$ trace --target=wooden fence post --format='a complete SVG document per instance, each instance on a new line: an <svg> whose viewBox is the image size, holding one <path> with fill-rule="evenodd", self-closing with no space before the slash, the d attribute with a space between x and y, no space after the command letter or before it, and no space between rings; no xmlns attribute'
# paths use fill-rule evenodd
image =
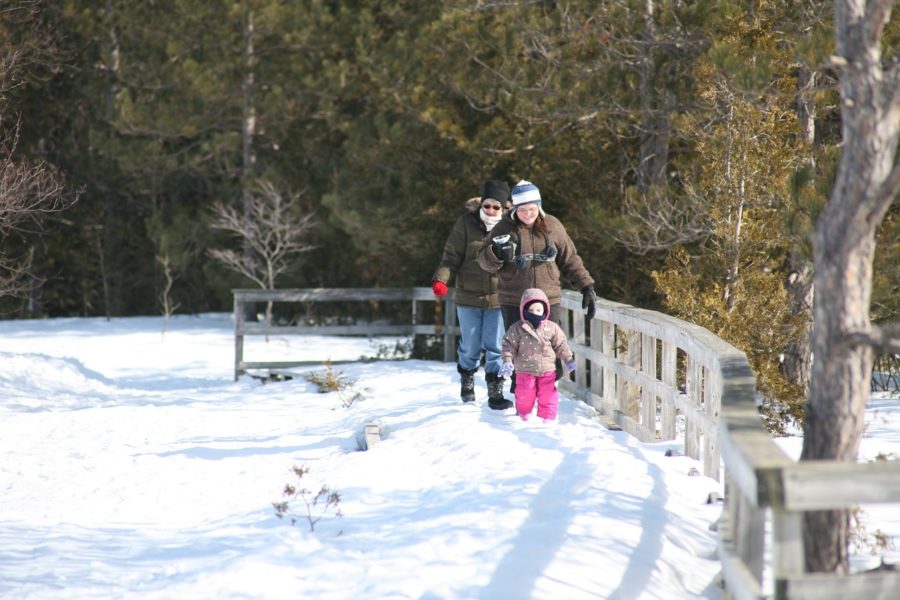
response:
<svg viewBox="0 0 900 600"><path fill-rule="evenodd" d="M655 393L643 386L641 388L641 422L651 435L655 434L657 421L657 397ZM641 334L641 359L640 368L641 372L652 378L656 379L657 375L656 360L657 356L656 345L656 338L645 334Z"/></svg>
<svg viewBox="0 0 900 600"><path fill-rule="evenodd" d="M802 576L805 570L801 512L789 511L779 507L772 507L772 533L773 537L772 552L773 573L777 591L779 580Z"/></svg>
<svg viewBox="0 0 900 600"><path fill-rule="evenodd" d="M662 342L662 358L661 362L662 374L662 381L672 394L677 394L676 380L677 372L677 347L670 343L666 342ZM675 424L676 410L673 397L668 401L664 401L662 405L662 420L660 432L661 439L666 440L673 440L676 436L676 429Z"/></svg>
<svg viewBox="0 0 900 600"><path fill-rule="evenodd" d="M572 316L572 326L568 336L570 342L586 345L585 330L584 313L579 310L569 311ZM575 381L577 386L582 389L586 388L588 379L587 370L587 362L584 356L575 356ZM567 324L569 319L564 319ZM562 312L566 312L564 308Z"/></svg>
<svg viewBox="0 0 900 600"><path fill-rule="evenodd" d="M685 375L685 386L687 398L690 405L699 409L700 407L700 398L701 384L699 380L700 375L697 360L686 354ZM699 459L699 432L697 424L690 417L690 415L686 415L685 423L684 446L685 455L695 459Z"/></svg>
<svg viewBox="0 0 900 600"><path fill-rule="evenodd" d="M613 406L618 407L617 395L616 376L614 370L609 367L603 367L602 396L604 403L608 406ZM616 353L615 342L615 324L606 321L601 322L601 348L603 355L611 360L615 358Z"/></svg>
<svg viewBox="0 0 900 600"><path fill-rule="evenodd" d="M636 421L640 420L640 387L638 384L626 382L622 388L623 395L620 399L623 403L620 409L624 413ZM641 333L633 330L627 330L626 338L627 340L627 348L625 356L625 364L636 371L641 371Z"/></svg>
<svg viewBox="0 0 900 600"><path fill-rule="evenodd" d="M444 317L445 321L444 326L444 362L457 362L456 337L453 333L456 326L456 319L455 298L451 292L445 296Z"/></svg>
<svg viewBox="0 0 900 600"><path fill-rule="evenodd" d="M234 302L233 306L234 316L235 338L234 371L234 380L238 381L242 371L241 365L243 361L243 348L244 338L243 334L244 316L244 304L239 294L234 294Z"/></svg>
<svg viewBox="0 0 900 600"><path fill-rule="evenodd" d="M590 391L596 396L603 398L604 383L606 378L603 370L597 360L592 360L590 364ZM603 322L595 318L590 321L590 347L599 352L603 352ZM595 408L602 409L596 402L592 402Z"/></svg>
<svg viewBox="0 0 900 600"><path fill-rule="evenodd" d="M721 385L717 378L713 376L712 371L704 367L703 371L704 377L704 407L706 415L715 422L719 421L721 402ZM718 480L720 469L720 454L717 439L712 436L703 434L704 446L703 456L704 466L704 475Z"/></svg>
<svg viewBox="0 0 900 600"><path fill-rule="evenodd" d="M734 528L732 532L735 545L735 552L742 560L757 583L762 587L765 519L764 509L756 506L747 499L738 489L736 496L736 514L733 522Z"/></svg>

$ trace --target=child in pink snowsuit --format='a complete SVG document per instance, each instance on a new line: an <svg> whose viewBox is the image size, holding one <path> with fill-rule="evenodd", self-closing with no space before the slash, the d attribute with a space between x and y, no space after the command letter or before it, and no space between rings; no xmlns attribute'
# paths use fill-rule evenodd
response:
<svg viewBox="0 0 900 600"><path fill-rule="evenodd" d="M524 290L520 303L520 320L508 328L502 343L501 359L503 363L498 374L506 378L512 371L516 371L515 403L517 414L524 420L528 419L537 400L537 415L545 421L556 419L559 399L556 384L555 359L559 356L570 373L574 368L574 355L568 345L566 335L555 322L548 320L550 306L546 294L536 287Z"/></svg>

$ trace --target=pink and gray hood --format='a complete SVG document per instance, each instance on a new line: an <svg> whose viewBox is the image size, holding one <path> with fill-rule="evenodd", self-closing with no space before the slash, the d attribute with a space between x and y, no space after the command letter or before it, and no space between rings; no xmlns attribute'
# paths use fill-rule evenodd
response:
<svg viewBox="0 0 900 600"><path fill-rule="evenodd" d="M550 304L547 296L540 288L528 288L523 292L519 307L519 313L520 319L525 320L525 307L531 302L536 300L540 302L544 305L544 311L543 315L545 320L549 317L550 311Z"/></svg>

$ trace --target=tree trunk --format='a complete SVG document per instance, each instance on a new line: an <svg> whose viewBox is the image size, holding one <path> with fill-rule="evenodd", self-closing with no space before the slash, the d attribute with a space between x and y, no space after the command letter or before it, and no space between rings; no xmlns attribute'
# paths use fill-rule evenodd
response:
<svg viewBox="0 0 900 600"><path fill-rule="evenodd" d="M808 398L809 391L811 348L812 310L814 294L813 279L813 266L807 257L801 256L799 252L795 252L789 257L788 274L785 283L791 316L803 318L803 328L798 339L791 342L784 352L783 371L788 381L800 387ZM816 167L816 108L812 93L817 83L818 73L801 66L798 76L797 115L808 151L805 162L811 170Z"/></svg>
<svg viewBox="0 0 900 600"><path fill-rule="evenodd" d="M244 40L244 81L242 87L242 161L241 180L242 202L245 219L250 219L254 199L252 187L256 169L256 155L253 147L256 130L256 114L253 99L255 83L255 72L254 27L253 12L248 9L245 17ZM244 306L244 321L257 321L256 303L246 302ZM248 256L251 251L245 242L244 252Z"/></svg>
<svg viewBox="0 0 900 600"><path fill-rule="evenodd" d="M812 321L811 317L814 294L812 265L807 259L791 257L790 262L788 276L785 283L789 301L789 309L792 316L803 318L804 323L802 330L798 338L790 343L785 350L785 356L783 364L783 371L788 381L800 387L808 398L809 391L811 352L811 337Z"/></svg>
<svg viewBox="0 0 900 600"><path fill-rule="evenodd" d="M655 90L656 72L653 50L656 39L656 29L653 15L654 7L654 0L644 0L645 44L640 66L640 100L642 108L638 173L638 188L641 194L646 194L653 189L663 189L668 160L669 139L671 134L671 127L666 108L666 97L659 98L660 91Z"/></svg>
<svg viewBox="0 0 900 600"><path fill-rule="evenodd" d="M814 101L812 95L812 91L816 86L818 77L816 72L808 70L807 68L801 67L798 75L799 85L797 105L797 112L804 138L810 149L815 146L816 126L816 110ZM810 165L814 166L815 162L814 154L810 151L809 158Z"/></svg>
<svg viewBox="0 0 900 600"><path fill-rule="evenodd" d="M886 74L881 71L880 38L891 12L892 0L835 0L836 68L840 71L842 111L842 153L832 194L814 229L815 292L810 393L804 426L803 460L829 459L855 462L862 432L873 357L872 347L854 340L873 332L869 317L876 232L900 186L900 167L895 166L900 116L899 64ZM849 514L845 511L807 512L804 525L806 570L817 572L847 572Z"/></svg>

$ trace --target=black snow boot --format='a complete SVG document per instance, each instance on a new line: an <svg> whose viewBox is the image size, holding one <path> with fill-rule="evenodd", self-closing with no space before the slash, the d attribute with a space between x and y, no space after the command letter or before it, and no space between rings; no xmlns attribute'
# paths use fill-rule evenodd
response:
<svg viewBox="0 0 900 600"><path fill-rule="evenodd" d="M488 404L491 409L496 410L504 410L513 406L512 402L504 398L503 389L504 379L500 377L495 373L486 373L485 378L487 383L488 393Z"/></svg>
<svg viewBox="0 0 900 600"><path fill-rule="evenodd" d="M472 402L475 400L474 381L474 375L477 370L477 368L469 370L464 369L459 365L456 366L460 375L461 390L460 393L462 402Z"/></svg>

